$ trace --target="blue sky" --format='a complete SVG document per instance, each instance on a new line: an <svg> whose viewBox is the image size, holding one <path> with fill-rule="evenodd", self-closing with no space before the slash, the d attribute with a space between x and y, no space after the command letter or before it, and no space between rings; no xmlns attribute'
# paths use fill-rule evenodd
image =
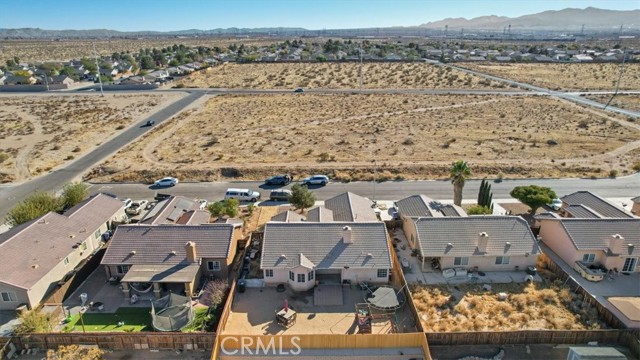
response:
<svg viewBox="0 0 640 360"><path fill-rule="evenodd" d="M615 10L630 10L640 8L640 1L636 0L225 0L141 0L119 1L94 0L1 0L0 5L0 28L34 27L53 30L70 29L91 29L102 28L126 31L153 30L164 31L191 29L206 29L237 27L303 27L309 29L411 26L450 17L464 17L469 18L487 15L494 15L514 17L549 10L558 10L569 7L584 8L589 6Z"/></svg>

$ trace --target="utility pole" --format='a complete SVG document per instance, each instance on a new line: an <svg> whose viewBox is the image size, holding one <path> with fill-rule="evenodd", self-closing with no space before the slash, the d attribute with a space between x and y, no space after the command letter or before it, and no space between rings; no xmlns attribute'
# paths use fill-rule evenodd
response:
<svg viewBox="0 0 640 360"><path fill-rule="evenodd" d="M99 63L95 45L95 43L93 43L94 56L95 58L97 69L97 75L99 80L101 96L104 97L103 86L101 78Z"/></svg>
<svg viewBox="0 0 640 360"><path fill-rule="evenodd" d="M45 77L46 88L47 92L49 91L48 76L46 73L45 74L44 79Z"/></svg>
<svg viewBox="0 0 640 360"><path fill-rule="evenodd" d="M362 49L362 45L361 45L359 53L360 57L359 72L359 86L360 90L362 90L363 84L363 79L362 66L363 62Z"/></svg>

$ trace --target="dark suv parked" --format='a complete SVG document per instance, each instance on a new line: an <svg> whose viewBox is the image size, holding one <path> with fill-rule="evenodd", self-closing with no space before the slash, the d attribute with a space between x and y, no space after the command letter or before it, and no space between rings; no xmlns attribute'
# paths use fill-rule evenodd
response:
<svg viewBox="0 0 640 360"><path fill-rule="evenodd" d="M270 200L273 201L288 201L288 197L291 195L291 191L287 189L282 189L280 190L275 190L271 191L270 196Z"/></svg>
<svg viewBox="0 0 640 360"><path fill-rule="evenodd" d="M284 175L279 175L273 176L265 180L265 184L270 185L282 185L284 186L290 183L292 179L290 175L286 174Z"/></svg>

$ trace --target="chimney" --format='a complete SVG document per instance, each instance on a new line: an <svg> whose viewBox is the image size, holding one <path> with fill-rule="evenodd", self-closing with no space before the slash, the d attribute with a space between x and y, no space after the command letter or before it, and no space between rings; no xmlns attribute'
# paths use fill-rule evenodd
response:
<svg viewBox="0 0 640 360"><path fill-rule="evenodd" d="M349 244L353 243L352 236L352 230L350 226L344 226L342 232L342 239L345 244Z"/></svg>
<svg viewBox="0 0 640 360"><path fill-rule="evenodd" d="M488 238L488 234L485 232L480 232L478 235L478 240L477 244L478 252L482 253L486 253L487 251Z"/></svg>
<svg viewBox="0 0 640 360"><path fill-rule="evenodd" d="M624 239L620 234L615 234L610 237L609 242L609 249L611 253L616 254L621 254L623 249L623 245Z"/></svg>
<svg viewBox="0 0 640 360"><path fill-rule="evenodd" d="M195 263L197 262L196 253L196 246L195 242L190 241L185 244L185 246L186 258L188 262Z"/></svg>

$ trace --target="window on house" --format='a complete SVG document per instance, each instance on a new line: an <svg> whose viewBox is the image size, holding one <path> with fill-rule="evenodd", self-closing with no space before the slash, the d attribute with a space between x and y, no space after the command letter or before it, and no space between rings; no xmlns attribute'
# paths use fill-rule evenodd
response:
<svg viewBox="0 0 640 360"><path fill-rule="evenodd" d="M591 253L592 254L584 254L583 256L583 260L581 260L585 263L593 263L595 260L595 254Z"/></svg>
<svg viewBox="0 0 640 360"><path fill-rule="evenodd" d="M308 274L308 279L309 281L314 279L314 272L312 271L311 270Z"/></svg>
<svg viewBox="0 0 640 360"><path fill-rule="evenodd" d="M306 282L305 281L305 274L297 274L297 282L302 283Z"/></svg>
<svg viewBox="0 0 640 360"><path fill-rule="evenodd" d="M459 266L464 266L468 265L469 259L468 257L455 257L454 260L454 265Z"/></svg>
<svg viewBox="0 0 640 360"><path fill-rule="evenodd" d="M68 257L65 257L64 261L63 262L65 266L69 264L69 260Z"/></svg>
<svg viewBox="0 0 640 360"><path fill-rule="evenodd" d="M275 276L273 274L273 269L266 269L265 272L265 277L271 277Z"/></svg>
<svg viewBox="0 0 640 360"><path fill-rule="evenodd" d="M508 256L497 256L496 259L495 264L501 265L505 265L510 263L510 257Z"/></svg>
<svg viewBox="0 0 640 360"><path fill-rule="evenodd" d="M95 239L99 239L101 235L101 230L99 229L97 230L96 230L95 234L94 232Z"/></svg>
<svg viewBox="0 0 640 360"><path fill-rule="evenodd" d="M218 261L208 261L207 264L208 270L211 271L220 271L221 269L220 262Z"/></svg>
<svg viewBox="0 0 640 360"><path fill-rule="evenodd" d="M120 274L125 274L129 271L130 267L130 265L118 265L117 268L117 272Z"/></svg>
<svg viewBox="0 0 640 360"><path fill-rule="evenodd" d="M2 292L1 291L0 296L3 302L16 302L18 301L17 296L15 292Z"/></svg>
<svg viewBox="0 0 640 360"><path fill-rule="evenodd" d="M85 251L87 249L87 245L86 242L83 242L80 247L81 251Z"/></svg>
<svg viewBox="0 0 640 360"><path fill-rule="evenodd" d="M380 278L384 278L388 276L387 273L388 275L387 269L378 269L377 272L377 277Z"/></svg>
<svg viewBox="0 0 640 360"><path fill-rule="evenodd" d="M291 281L295 281L294 273L290 271L289 274L289 278Z"/></svg>

